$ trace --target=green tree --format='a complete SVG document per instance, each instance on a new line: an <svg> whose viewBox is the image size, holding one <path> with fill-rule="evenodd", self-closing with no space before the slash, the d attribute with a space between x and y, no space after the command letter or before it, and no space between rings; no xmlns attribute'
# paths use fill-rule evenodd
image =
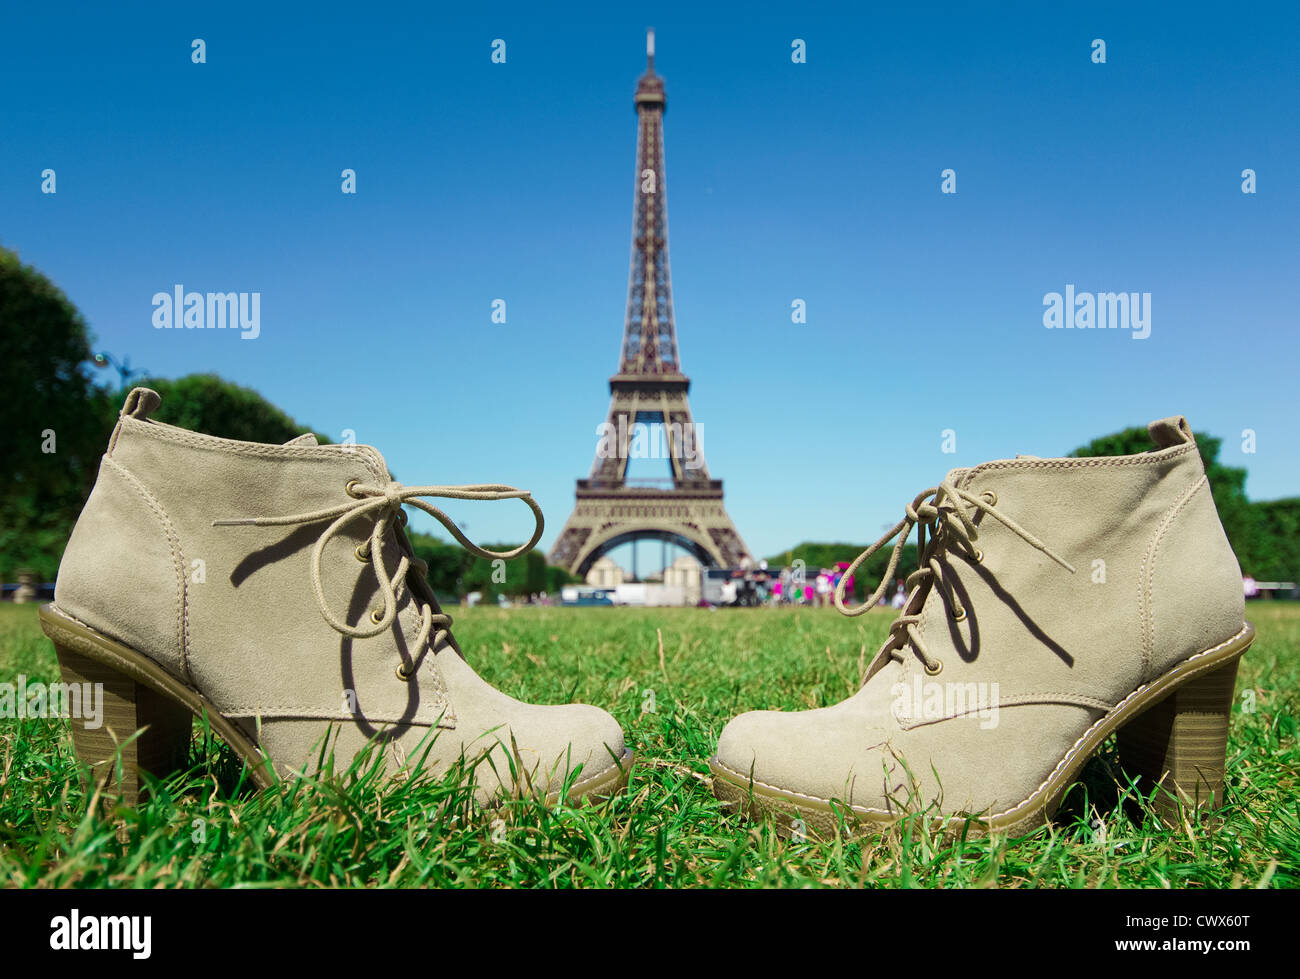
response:
<svg viewBox="0 0 1300 979"><path fill-rule="evenodd" d="M459 599L472 591L482 591L489 601L498 595L521 596L543 592L554 593L563 585L576 580L564 569L547 565L544 553L536 549L503 564L504 581L492 580L502 577L492 561L477 558L458 545L426 534L407 531L415 554L428 565L428 580L437 595ZM510 551L518 544L484 544L485 549L497 551Z"/></svg>
<svg viewBox="0 0 1300 979"><path fill-rule="evenodd" d="M153 416L157 420L189 430L224 438L266 443L282 443L310 431L252 389L232 383L214 373L188 375L174 380L151 378L140 383L160 393L161 404ZM331 441L319 433L315 433L322 444Z"/></svg>
<svg viewBox="0 0 1300 979"><path fill-rule="evenodd" d="M92 383L88 374L92 340L82 316L60 289L39 271L21 263L13 252L0 248L0 338L5 354L0 359L0 384L9 397L13 421L0 426L0 466L8 484L0 498L0 577L10 580L19 568L33 569L41 580L52 581L72 524L94 480L115 412L112 398Z"/></svg>
<svg viewBox="0 0 1300 979"><path fill-rule="evenodd" d="M1300 500L1292 499L1252 504L1245 492L1247 469L1223 465L1218 459L1223 440L1203 433L1196 433L1195 439L1209 480L1212 496L1228 539L1244 572L1262 580L1296 581L1300 574ZM1070 454L1076 457L1085 457L1139 454L1153 447L1146 427L1133 427L1094 440Z"/></svg>
<svg viewBox="0 0 1300 979"><path fill-rule="evenodd" d="M6 355L0 359L0 383L10 395L17 422L0 426L0 471L7 475L5 492L0 497L0 579L10 579L20 568L31 568L43 582L53 580L68 537L93 484L120 405L120 397L97 386L91 380L92 337L81 314L58 287L40 272L20 262L13 252L0 248L0 338ZM173 380L155 379L144 382L159 392L163 400L156 419L215 436L279 444L303 433L304 428L256 392L208 373Z"/></svg>
<svg viewBox="0 0 1300 979"><path fill-rule="evenodd" d="M1300 581L1300 498L1289 498L1253 504L1258 520L1256 528L1257 537L1254 552L1248 555L1245 570L1261 581Z"/></svg>
<svg viewBox="0 0 1300 979"><path fill-rule="evenodd" d="M464 577L474 557L458 545L440 539L431 535L407 530L416 557L425 562L428 567L427 579L434 592L442 597L458 599L470 589L464 588Z"/></svg>
<svg viewBox="0 0 1300 979"><path fill-rule="evenodd" d="M503 594L507 596L525 596L546 590L547 581L545 555L538 550L534 549L519 557L509 561L488 560L471 556L471 561L463 577L465 591L482 591L485 597L490 599ZM514 549L518 544L493 543L481 545L487 550L502 552Z"/></svg>
<svg viewBox="0 0 1300 979"><path fill-rule="evenodd" d="M1247 471L1243 468L1225 466L1217 460L1223 440L1203 433L1196 433L1195 437L1200 455L1209 480L1213 498L1230 540L1234 540L1234 529L1242 540L1250 534L1254 518L1245 491ZM1132 427L1096 439L1070 453L1074 457L1112 456L1141 454L1154 448L1147 427Z"/></svg>
<svg viewBox="0 0 1300 979"><path fill-rule="evenodd" d="M1300 497L1254 504L1245 493L1246 469L1219 463L1222 440L1204 433L1194 435L1211 487L1212 495L1229 541L1244 571L1260 580L1293 581L1300 579ZM767 560L772 567L790 566L795 560L802 560L808 569L828 568L840 561L852 561L865 545L807 542ZM1069 454L1075 457L1111 456L1140 454L1154 447L1146 427L1133 427L1095 439ZM891 545L874 554L855 575L855 595L860 601L875 588L887 565ZM894 577L903 577L915 570L917 563L915 543L907 544Z"/></svg>
<svg viewBox="0 0 1300 979"><path fill-rule="evenodd" d="M582 579L570 573L567 568L550 565L546 565L544 574L545 590L550 597L557 598L564 585L579 583Z"/></svg>

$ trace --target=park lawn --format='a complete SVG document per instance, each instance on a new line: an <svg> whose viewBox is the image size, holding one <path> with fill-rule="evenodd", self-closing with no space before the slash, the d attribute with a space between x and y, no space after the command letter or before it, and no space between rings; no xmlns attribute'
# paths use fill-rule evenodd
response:
<svg viewBox="0 0 1300 979"><path fill-rule="evenodd" d="M1227 802L1221 819L1196 829L1164 827L1122 795L1109 751L1089 763L1052 825L1020 839L939 840L918 822L862 842L783 840L770 829L725 814L711 795L707 762L723 724L738 711L759 708L798 709L828 705L853 692L861 666L884 637L891 615L877 612L851 621L828 609L696 610L481 608L455 611L457 635L479 672L512 696L544 702L586 701L610 708L623 724L639 761L628 792L598 807L543 807L531 801L514 801L493 816L475 818L463 791L444 779L379 780L371 770L286 784L260 794L245 783L232 753L196 727L192 769L170 779L137 809L102 814L82 790L65 721L0 719L0 886L466 886L1279 887L1300 885L1300 736L1300 606L1265 603L1249 609L1259 637L1243 661L1229 746ZM57 679L56 660L37 623L35 606L0 605L0 681Z"/></svg>

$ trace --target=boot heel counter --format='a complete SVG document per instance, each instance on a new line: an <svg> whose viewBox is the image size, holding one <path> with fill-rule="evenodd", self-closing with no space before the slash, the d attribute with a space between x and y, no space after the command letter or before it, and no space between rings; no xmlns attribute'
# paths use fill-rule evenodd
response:
<svg viewBox="0 0 1300 979"><path fill-rule="evenodd" d="M77 521L60 564L55 587L55 606L78 620L152 658L180 677L185 672L185 565L180 543L165 511L134 475L107 455L103 457L96 483Z"/></svg>
<svg viewBox="0 0 1300 979"><path fill-rule="evenodd" d="M1202 475L1169 511L1148 546L1148 570L1144 589L1146 601L1145 646L1147 662L1146 680L1158 675L1177 662L1227 639L1241 630L1244 623L1244 596L1240 567L1228 541L1213 500L1208 480Z"/></svg>

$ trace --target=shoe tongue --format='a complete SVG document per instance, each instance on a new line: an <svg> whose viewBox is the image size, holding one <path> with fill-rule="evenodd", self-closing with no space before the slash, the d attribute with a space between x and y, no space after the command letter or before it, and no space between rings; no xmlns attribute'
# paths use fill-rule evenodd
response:
<svg viewBox="0 0 1300 979"><path fill-rule="evenodd" d="M283 444L286 446L316 446L319 444L316 436L312 433L308 432L291 439Z"/></svg>

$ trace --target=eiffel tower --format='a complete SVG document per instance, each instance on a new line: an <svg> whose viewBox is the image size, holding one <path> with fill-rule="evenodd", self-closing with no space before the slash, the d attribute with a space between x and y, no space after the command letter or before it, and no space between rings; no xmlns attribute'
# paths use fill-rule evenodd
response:
<svg viewBox="0 0 1300 979"><path fill-rule="evenodd" d="M690 382L680 367L673 311L668 249L664 150L662 124L666 101L663 79L654 72L654 32L647 33L647 70L638 81L634 101L638 119L633 231L627 307L619 371L610 380L611 406L589 478L577 480L576 506L548 555L549 562L583 578L601 556L626 542L649 539L673 543L694 555L706 567L737 567L751 558L723 505L722 481L710 478L688 401ZM671 476L660 480L627 479L628 458L638 458L638 439L642 453L659 448L671 464Z"/></svg>

